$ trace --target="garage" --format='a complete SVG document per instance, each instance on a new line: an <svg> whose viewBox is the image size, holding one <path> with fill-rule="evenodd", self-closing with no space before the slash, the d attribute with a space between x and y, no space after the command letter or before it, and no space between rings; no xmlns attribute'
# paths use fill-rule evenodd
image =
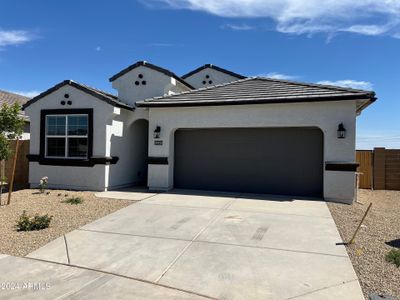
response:
<svg viewBox="0 0 400 300"><path fill-rule="evenodd" d="M204 129L178 129L175 134L174 187L179 188L239 192L303 196L312 197L322 197L323 193L323 132L317 128L300 127L302 128L226 128Z"/></svg>

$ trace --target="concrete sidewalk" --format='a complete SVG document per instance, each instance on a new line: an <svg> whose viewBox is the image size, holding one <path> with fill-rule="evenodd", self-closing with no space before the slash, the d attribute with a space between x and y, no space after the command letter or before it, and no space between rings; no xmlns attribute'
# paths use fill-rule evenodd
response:
<svg viewBox="0 0 400 300"><path fill-rule="evenodd" d="M344 299L359 300L364 299L358 281L344 247L338 244L341 239L325 202L311 201L269 196L183 191L176 191L172 193L152 194L141 194L144 200L120 210L70 233L31 253L30 257L97 270L110 273L130 278L113 278L114 281L138 279L146 282L135 282L131 285L144 284L147 292L145 299L156 299L160 292L164 298L185 299L196 299L202 295L218 299ZM18 272L3 272L3 264L12 258L2 258L0 262L2 280ZM77 287L82 298L88 292L84 279ZM37 265L36 273L32 273L31 280L40 277L42 265ZM109 295L98 292L95 299L110 299ZM65 266L56 265L62 275ZM133 196L136 200L141 195L136 192ZM56 280L52 285L57 286L62 283ZM133 296L129 299L140 299L140 295ZM117 292L123 294L116 283ZM14 296L20 296L19 292L14 292ZM172 288L166 288L158 285L165 285ZM77 278L83 275L76 273Z"/></svg>

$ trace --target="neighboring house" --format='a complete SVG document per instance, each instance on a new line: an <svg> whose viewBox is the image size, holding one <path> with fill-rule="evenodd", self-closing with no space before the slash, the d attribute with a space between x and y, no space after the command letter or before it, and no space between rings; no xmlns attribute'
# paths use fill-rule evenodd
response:
<svg viewBox="0 0 400 300"><path fill-rule="evenodd" d="M5 105L3 104L12 105L16 103L20 105L21 107L30 100L29 99L29 98L24 96L9 92L1 90L0 91L0 106ZM30 122L29 117L25 115L24 111L21 111L21 116L25 121L24 132L22 135L21 139L25 140L29 140L30 138Z"/></svg>
<svg viewBox="0 0 400 300"><path fill-rule="evenodd" d="M356 116L376 99L374 92L329 86L255 77L248 78L212 65L206 65L182 77L160 67L144 62L138 62L110 78L112 85L119 93L115 96L67 79L29 101L24 107L31 120L30 169L30 185L36 187L41 177L49 176L49 187L71 189L108 190L133 185L146 185L153 190L168 190L174 188L200 189L290 195L323 198L327 200L352 203L355 191L355 144Z"/></svg>

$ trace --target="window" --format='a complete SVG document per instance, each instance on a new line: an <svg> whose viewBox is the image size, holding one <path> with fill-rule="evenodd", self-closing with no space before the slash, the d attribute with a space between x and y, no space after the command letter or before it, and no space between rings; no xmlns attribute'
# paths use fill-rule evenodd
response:
<svg viewBox="0 0 400 300"><path fill-rule="evenodd" d="M81 159L88 158L89 128L89 119L88 114L56 114L58 115L47 114L45 121L45 156L51 158L70 158Z"/></svg>

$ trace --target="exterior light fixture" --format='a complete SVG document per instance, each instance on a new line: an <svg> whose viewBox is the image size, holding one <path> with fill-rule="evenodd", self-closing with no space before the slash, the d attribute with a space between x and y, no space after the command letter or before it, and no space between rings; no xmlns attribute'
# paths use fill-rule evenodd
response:
<svg viewBox="0 0 400 300"><path fill-rule="evenodd" d="M338 125L337 136L340 140L341 139L345 138L346 134L346 129L344 127L343 123L341 123Z"/></svg>
<svg viewBox="0 0 400 300"><path fill-rule="evenodd" d="M153 137L156 139L160 138L161 128L160 126L156 126L155 130L154 131Z"/></svg>

